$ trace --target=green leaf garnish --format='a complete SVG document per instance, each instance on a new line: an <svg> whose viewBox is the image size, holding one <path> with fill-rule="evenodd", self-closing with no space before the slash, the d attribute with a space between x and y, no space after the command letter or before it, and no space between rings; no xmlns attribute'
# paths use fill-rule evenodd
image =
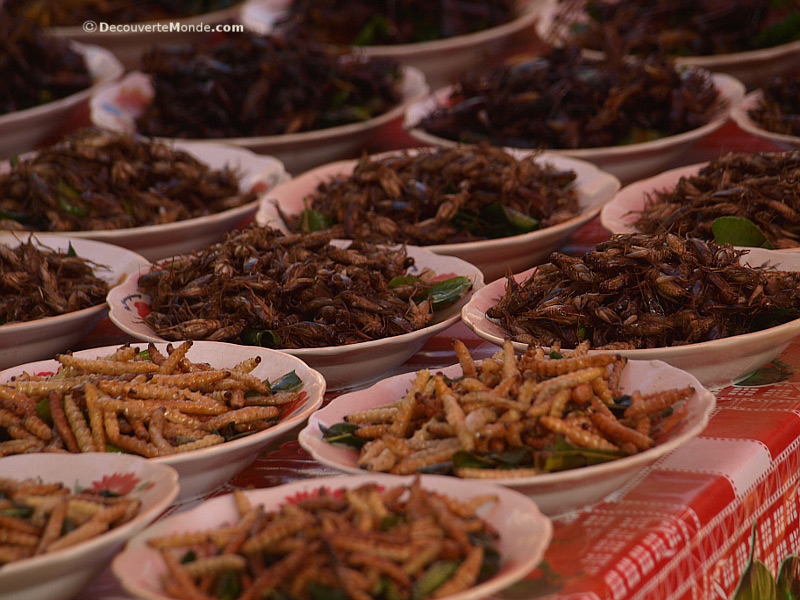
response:
<svg viewBox="0 0 800 600"><path fill-rule="evenodd" d="M411 594L412 600L423 600L431 595L448 580L452 577L458 567L459 563L455 561L437 561L430 566L423 575L413 584Z"/></svg>
<svg viewBox="0 0 800 600"><path fill-rule="evenodd" d="M720 244L727 243L735 246L772 248L763 232L757 225L747 218L731 216L723 216L715 219L712 223L712 230L716 242Z"/></svg>
<svg viewBox="0 0 800 600"><path fill-rule="evenodd" d="M465 294L472 286L472 282L468 277L462 276L458 276L438 282L423 292L415 298L415 301L422 301L426 299L430 299L432 304L432 308L435 312L455 302Z"/></svg>
<svg viewBox="0 0 800 600"><path fill-rule="evenodd" d="M234 571L225 571L219 576L216 587L216 597L220 600L235 600L241 594L242 588L240 577L238 573Z"/></svg>
<svg viewBox="0 0 800 600"><path fill-rule="evenodd" d="M330 221L320 212L314 209L307 208L302 211L300 219L300 230L307 233L323 230L329 228L331 225Z"/></svg>
<svg viewBox="0 0 800 600"><path fill-rule="evenodd" d="M327 428L320 424L319 426L324 439L329 443L334 444L339 444L359 449L366 443L366 439L355 436L354 432L359 429L359 425L341 422Z"/></svg>
<svg viewBox="0 0 800 600"><path fill-rule="evenodd" d="M243 333L242 338L245 344L254 346L258 346L270 348L277 348L281 343L281 338L275 331L269 330L248 330Z"/></svg>
<svg viewBox="0 0 800 600"><path fill-rule="evenodd" d="M283 375L269 386L272 392L285 391L291 391L296 390L302 387L303 383L294 370Z"/></svg>

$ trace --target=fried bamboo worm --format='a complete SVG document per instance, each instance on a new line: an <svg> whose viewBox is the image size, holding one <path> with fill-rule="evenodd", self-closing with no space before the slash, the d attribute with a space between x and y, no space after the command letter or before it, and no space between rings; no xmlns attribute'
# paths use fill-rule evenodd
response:
<svg viewBox="0 0 800 600"><path fill-rule="evenodd" d="M69 451L75 453L80 452L80 448L74 434L69 426L67 419L62 406L62 398L60 394L56 392L50 392L48 399L51 416L55 428Z"/></svg>

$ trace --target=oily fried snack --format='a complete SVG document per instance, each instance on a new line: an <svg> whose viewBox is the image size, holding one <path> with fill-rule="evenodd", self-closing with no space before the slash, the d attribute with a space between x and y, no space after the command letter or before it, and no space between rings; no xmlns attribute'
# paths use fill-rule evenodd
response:
<svg viewBox="0 0 800 600"><path fill-rule="evenodd" d="M374 243L403 243L419 245L458 243L517 235L558 224L576 216L579 209L577 195L571 185L577 176L572 170L559 170L549 164L539 164L534 154L518 158L500 148L467 146L458 148L426 148L387 157L362 157L350 175L334 177L319 184L314 192L305 197L306 210L296 215L285 214L277 207L291 231L310 230L310 216L322 216L336 238L359 239Z"/></svg>
<svg viewBox="0 0 800 600"><path fill-rule="evenodd" d="M581 257L573 257L557 252L550 255L550 262L539 267L523 282L507 277L505 295L485 313L516 341L528 344L550 345L557 341L566 349L588 340L593 349L659 348L703 342L769 328L796 319L800 314L800 272L780 270L771 265L748 266L739 262L750 251L695 238L681 238L673 234L661 232L655 235L635 234L615 235Z"/></svg>
<svg viewBox="0 0 800 600"><path fill-rule="evenodd" d="M450 300L466 292L471 283L465 276L434 283L434 273L426 268L413 277L408 269L415 263L403 247L389 248L356 241L346 249L333 245L329 232L300 233L284 235L276 229L256 226L230 233L224 241L195 252L164 261L139 277L137 286L151 297L151 310L144 320L160 336L167 339L204 339L280 348L296 348L338 346L399 335L420 329L430 324L439 305L428 297L437 285L460 281Z"/></svg>
<svg viewBox="0 0 800 600"><path fill-rule="evenodd" d="M665 231L684 237L714 240L715 236L712 226L716 218L735 217L751 220L760 229L769 244L778 249L800 247L800 196L796 192L800 176L800 151L775 153L731 153L707 164L694 175L681 176L672 189L656 190L648 194L645 205L634 224L638 231L650 234Z"/></svg>
<svg viewBox="0 0 800 600"><path fill-rule="evenodd" d="M412 484L386 488L370 482L353 489L329 489L323 487L281 505L277 510L266 512L263 505L252 506L242 492L233 492L239 518L235 522L210 530L179 532L147 540L149 545L161 553L167 568L162 587L169 596L177 598L218 598L222 587L234 591L224 597L248 600L266 597L270 593L287 598L307 598L312 590L366 600L377 598L436 598L460 592L494 575L499 565L495 544L499 534L476 513L482 505L498 500L494 495L460 500L423 489L418 477Z"/></svg>
<svg viewBox="0 0 800 600"><path fill-rule="evenodd" d="M793 136L800 136L800 104L798 100L800 92L800 78L796 75L784 75L775 78L766 83L762 89L762 97L755 108L748 110L748 115L764 129L770 132Z"/></svg>
<svg viewBox="0 0 800 600"><path fill-rule="evenodd" d="M76 311L103 303L108 290L108 283L94 273L105 268L70 252L54 250L47 247L45 242L30 238L14 247L0 243L0 324L26 322Z"/></svg>
<svg viewBox="0 0 800 600"><path fill-rule="evenodd" d="M193 363L185 356L192 343L188 341L175 348L168 344L168 355L164 357L152 343L144 353L125 345L110 356L94 359L79 358L68 354L56 356L62 367L51 377L26 373L0 385L0 456L33 452L85 452L122 451L149 457L167 456L212 446L269 428L301 401L300 383L293 371L280 380L288 389L273 388L249 373L260 363L259 357L250 358L229 369L215 369L206 363ZM251 404L240 405L242 400Z"/></svg>
<svg viewBox="0 0 800 600"><path fill-rule="evenodd" d="M0 87L0 116L42 105L74 94L91 86L92 78L83 55L71 46L65 39L47 35L45 31L22 18L10 15L4 5L0 4L0 77L3 83Z"/></svg>
<svg viewBox="0 0 800 600"><path fill-rule="evenodd" d="M7 173L0 174L0 223L3 229L35 231L70 231L111 230L171 223L221 212L256 201L258 195L254 191L240 192L241 176L232 168L213 169L187 152L160 142L124 133L88 128L70 133L57 143L15 163Z"/></svg>
<svg viewBox="0 0 800 600"><path fill-rule="evenodd" d="M215 36L204 44L153 47L142 55L142 70L152 78L154 97L137 120L137 131L149 136L176 138L217 138L283 135L365 121L391 110L401 101L401 70L396 60L384 57L340 55L318 44L309 43L294 37L263 36L246 31Z"/></svg>
<svg viewBox="0 0 800 600"><path fill-rule="evenodd" d="M556 20L563 22L564 35L583 47L601 50L612 40L625 53L645 55L660 51L675 56L707 56L743 52L780 45L797 39L798 27L797 19L800 6L797 1L775 2L760 0L719 4L689 0L662 2L658 0L639 0L632 2L619 2L612 0L565 0L559 3Z"/></svg>
<svg viewBox="0 0 800 600"><path fill-rule="evenodd" d="M103 491L86 489L74 493L61 483L46 484L37 479L16 480L12 478L0 477L0 565L26 558L52 552L79 544L131 520L140 510L141 503L139 499L122 496L110 496Z"/></svg>
<svg viewBox="0 0 800 600"><path fill-rule="evenodd" d="M280 18L278 25L285 30L285 35L305 37L318 42L348 46L367 46L415 43L448 38L478 31L497 26L512 20L516 14L514 0L462 0L453 3L431 2L424 0L406 0L402 2L391 0L292 0L285 15Z"/></svg>
<svg viewBox="0 0 800 600"><path fill-rule="evenodd" d="M687 411L686 401L694 391L691 387L663 390L643 397L636 391L629 397L618 388L618 372L625 368L626 358L612 354L566 353L555 358L545 358L540 348L531 346L523 356L515 357L511 341L506 338L503 351L477 364L465 361L465 347L456 340L462 365L469 367L462 376L454 379L420 370L404 399L346 416L344 422L322 431L329 442L360 446L359 467L403 475L425 470L478 478L521 477L611 460L653 448Z"/></svg>
<svg viewBox="0 0 800 600"><path fill-rule="evenodd" d="M489 142L493 145L520 148L554 148L559 149L590 148L634 144L695 129L709 122L720 108L719 92L708 74L699 70L681 74L667 58L656 55L628 60L616 55L604 61L587 57L576 46L552 49L548 54L496 66L488 73L469 71L454 87L447 100L419 122L419 127L436 136L463 143Z"/></svg>

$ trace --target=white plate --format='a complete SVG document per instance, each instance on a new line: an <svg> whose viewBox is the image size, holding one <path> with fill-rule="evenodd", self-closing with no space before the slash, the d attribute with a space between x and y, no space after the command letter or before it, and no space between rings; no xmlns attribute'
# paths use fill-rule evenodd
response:
<svg viewBox="0 0 800 600"><path fill-rule="evenodd" d="M683 155L691 144L715 131L727 121L731 107L740 101L744 94L744 85L726 74L712 74L712 79L719 92L724 104L705 125L689 131L651 141L618 146L574 149L548 149L551 154L567 156L588 161L617 177L624 183L634 181L661 171ZM421 120L439 107L446 105L453 87L449 86L438 90L428 97L412 104L405 113L404 126L412 137L424 144L455 147L457 142L436 136L417 126Z"/></svg>
<svg viewBox="0 0 800 600"><path fill-rule="evenodd" d="M407 105L425 96L429 92L423 74L412 67L404 67L401 88L401 102L384 113L366 121L322 129L282 135L194 140L199 143L216 142L247 148L255 152L270 154L281 160L290 173L299 173L318 165L352 155L375 137L376 131L402 117ZM132 133L136 131L135 121L152 100L154 93L150 76L140 72L132 72L116 84L93 96L90 102L91 120L96 125L117 131Z"/></svg>
<svg viewBox="0 0 800 600"><path fill-rule="evenodd" d="M675 65L698 67L714 72L726 73L736 78L749 88L753 88L776 76L796 72L797 62L800 57L800 40L768 48L732 53L704 56L683 56L675 57ZM536 31L540 37L558 45L562 44L561 35L562 28L553 29L553 21L559 0L540 0L540 18L536 24Z"/></svg>
<svg viewBox="0 0 800 600"><path fill-rule="evenodd" d="M0 159L9 158L13 155L33 149L62 128L70 121L71 117L87 104L89 97L120 77L123 72L123 65L108 51L99 47L73 43L72 48L84 57L92 82L90 87L65 97L39 106L0 115Z"/></svg>
<svg viewBox="0 0 800 600"><path fill-rule="evenodd" d="M750 134L773 143L782 148L789 150L795 150L800 148L800 137L791 135L772 132L762 128L762 126L756 122L749 116L748 111L757 108L762 98L762 92L760 89L747 94L742 101L737 104L733 109L731 113L731 117L741 129Z"/></svg>
<svg viewBox="0 0 800 600"><path fill-rule="evenodd" d="M485 30L438 40L405 44L350 47L350 51L370 56L392 57L404 64L417 68L424 73L429 85L437 87L451 83L476 64L489 62L511 45L515 38L524 35L533 35L533 24L539 16L541 4L538 0L519 0L517 4L518 16L511 21ZM263 34L273 30L275 23L285 12L290 0L250 0L243 9L241 19L247 28Z"/></svg>
<svg viewBox="0 0 800 600"><path fill-rule="evenodd" d="M251 373L261 379L273 379L294 370L303 383L304 401L285 415L271 428L231 441L214 446L173 455L148 459L152 462L171 466L178 472L180 480L180 493L178 499L182 501L214 490L250 464L270 441L303 422L321 404L325 390L325 381L319 373L310 368L302 361L285 353L263 348L240 346L221 342L195 341L187 354L187 358L193 362L207 362L213 367L232 367L248 357L259 356L263 360ZM26 371L30 373L46 373L55 372L59 365L54 359L27 364L0 372L0 381L7 381L12 377ZM109 346L76 352L77 357L94 358L111 354L119 346ZM162 352L166 352L166 344L156 344Z"/></svg>
<svg viewBox="0 0 800 600"><path fill-rule="evenodd" d="M215 25L237 18L242 10L242 3L228 8L190 17L131 23L107 22L108 25L128 27L137 31L99 31L100 21L95 19L98 29L92 32L85 31L83 26L70 26L54 27L48 30L51 35L105 48L114 54L127 69L138 67L143 53L158 44L187 44L196 42L212 34L187 30L192 26ZM182 28L186 31L179 31L175 28Z"/></svg>
<svg viewBox="0 0 800 600"><path fill-rule="evenodd" d="M20 323L12 323L0 326L0 369L27 362L52 356L56 353L69 349L71 345L83 339L108 312L107 303L100 304L73 312ZM66 251L71 243L78 256L105 265L108 269L96 268L94 274L108 283L110 289L130 274L138 273L140 268L147 266L149 262L141 256L126 249L100 242L54 236L35 237L39 245L54 250ZM0 243L15 247L28 240L28 232L14 233L0 232Z"/></svg>
<svg viewBox="0 0 800 600"><path fill-rule="evenodd" d="M658 445L641 453L605 463L564 471L524 477L491 478L492 483L512 488L531 497L545 514L554 515L563 513L597 502L632 479L640 469L654 462L685 441L699 434L705 427L715 404L715 398L691 375L659 361L629 361L621 379L622 389L628 393L637 389L645 394L666 389L693 386L696 390L688 400L689 412L682 422ZM319 426L329 427L343 421L346 415L393 401L402 397L413 382L415 373L408 373L385 379L369 388L340 396L312 416L298 438L301 445L316 460L324 465L350 473L364 473L357 463L359 453L354 449L325 442ZM454 365L440 371L448 376L456 377L462 374L461 365Z"/></svg>
<svg viewBox="0 0 800 600"><path fill-rule="evenodd" d="M495 494L499 500L481 508L477 513L501 535L496 547L501 555L501 569L494 577L461 593L445 596L444 600L477 600L505 588L522 578L534 568L542 558L552 536L552 525L532 501L521 494L489 484L431 475L422 475L422 488L463 500L485 494ZM170 600L161 590L160 579L166 569L158 551L149 547L146 542L153 537L216 527L235 521L238 515L232 494L210 500L193 509L167 518L131 540L123 552L114 559L111 569L127 591L137 597L149 600ZM386 487L412 483L413 478L377 475L314 478L265 489L248 490L244 492L253 505L263 503L265 511L272 511L293 498L316 492L321 486L331 490L356 488L366 483L377 482Z"/></svg>
<svg viewBox="0 0 800 600"><path fill-rule="evenodd" d="M437 254L456 256L480 268L488 282L506 274L506 268L516 272L537 264L564 243L571 233L597 215L601 208L619 189L619 180L587 162L544 153L536 161L540 163L550 163L560 170L574 170L578 176L572 186L578 194L580 212L577 216L556 225L521 235L491 240L424 246L429 250ZM279 186L264 196L256 216L256 222L261 225L269 225L287 231L275 205L275 201L287 214L299 214L305 208L304 198L315 190L318 184L337 176L350 174L358 161L352 160L328 164L309 171L291 181ZM532 152L509 150L518 158ZM398 151L377 155L375 157L402 154Z"/></svg>
<svg viewBox="0 0 800 600"><path fill-rule="evenodd" d="M644 208L646 200L645 194L651 194L657 191L671 191L682 177L689 177L697 174L709 162L704 162L669 170L652 177L635 182L622 188L609 203L603 206L600 216L602 226L613 234L634 233L640 232L634 226L635 221L639 219L639 214Z"/></svg>
<svg viewBox="0 0 800 600"><path fill-rule="evenodd" d="M124 543L156 519L174 500L178 492L178 476L173 468L134 456L116 453L58 454L45 454L41 453L4 457L0 465L0 476L19 480L40 477L43 482L62 483L73 491L76 485L87 488L111 489L140 499L142 504L138 514L130 521L92 539L61 550L0 566L0 588L4 600L69 600L105 568L111 558Z"/></svg>
<svg viewBox="0 0 800 600"><path fill-rule="evenodd" d="M632 360L660 360L694 375L705 386L723 386L742 379L780 355L783 351L800 332L800 318L787 323L764 330L715 340L686 345L646 349L616 350L612 352L626 356ZM501 279L492 283L476 293L462 311L462 319L478 336L501 347L508 334L499 325L486 317L486 310L495 304L505 293L505 281ZM742 262L754 266L768 263L781 270L800 271L800 253L772 251L758 248L748 248L749 254L744 256ZM516 282L527 280L533 269L515 275ZM528 346L514 341L515 350L523 353Z"/></svg>
<svg viewBox="0 0 800 600"><path fill-rule="evenodd" d="M657 192L669 192L673 190L681 178L687 178L697 175L700 170L708 165L707 161L670 170L650 178L638 181L625 187L608 203L603 206L600 216L602 226L613 234L641 233L635 228L635 223L646 204L647 196ZM780 252L787 251L797 251L796 247L775 250Z"/></svg>
<svg viewBox="0 0 800 600"><path fill-rule="evenodd" d="M170 223L111 230L77 231L53 233L37 231L37 236L44 240L51 235L97 240L124 247L139 253L147 259L153 261L192 251L222 240L226 233L252 218L259 206L259 198L246 204L217 213ZM280 161L272 157L253 153L245 149L210 143L185 142L176 140L173 145L178 149L184 150L213 169L221 169L227 166L235 169L241 175L240 190L244 192L252 190L261 193L290 178ZM9 163L0 163L0 174L9 170Z"/></svg>
<svg viewBox="0 0 800 600"><path fill-rule="evenodd" d="M436 313L431 324L419 330L396 336L341 346L282 350L287 353L298 357L323 374L330 390L337 390L349 386L361 385L374 381L390 370L400 365L420 349L428 338L459 321L461 309L467 302L473 292L484 285L482 273L478 268L455 257L437 255L423 248L407 246L408 256L415 258L415 265L410 269L410 273L418 273L428 266L438 275L451 274L468 277L473 283L472 290L457 302ZM110 290L107 299L110 309L109 317L121 330L137 339L145 341L163 341L142 319L142 314L148 314L150 298L138 289L138 274L134 273L120 285ZM349 242L340 244L346 246Z"/></svg>

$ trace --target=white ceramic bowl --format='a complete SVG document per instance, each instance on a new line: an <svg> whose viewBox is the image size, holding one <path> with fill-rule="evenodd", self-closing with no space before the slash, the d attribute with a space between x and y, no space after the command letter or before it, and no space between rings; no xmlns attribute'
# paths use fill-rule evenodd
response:
<svg viewBox="0 0 800 600"><path fill-rule="evenodd" d="M226 233L251 219L259 207L259 198L247 204L209 215L170 223L111 230L81 231L53 233L37 232L37 236L44 240L51 235L97 240L124 247L139 253L147 259L153 261L188 252L222 240ZM240 190L263 192L290 178L279 160L269 156L259 155L243 148L236 148L220 144L174 141L175 148L184 150L213 169L220 169L229 166L241 173ZM10 168L8 162L0 164L0 172L5 172Z"/></svg>
<svg viewBox="0 0 800 600"><path fill-rule="evenodd" d="M783 351L800 332L800 318L787 323L760 331L709 341L686 345L648 349L614 350L613 352L626 356L632 360L660 360L692 374L705 386L725 386L742 379L780 355ZM476 293L462 311L462 319L478 336L501 347L508 334L499 325L486 317L486 310L495 305L505 292L505 280L501 279L492 283ZM756 248L748 248L749 254L742 257L742 263L757 266L767 263L781 270L800 271L800 253L780 252ZM516 281L521 282L527 279L534 269L515 275ZM517 342L513 343L518 352L524 352L528 345Z"/></svg>
<svg viewBox="0 0 800 600"><path fill-rule="evenodd" d="M281 160L290 173L299 173L318 165L356 154L363 146L374 138L378 130L401 118L407 106L427 94L428 90L423 73L412 67L404 67L401 86L402 98L399 104L382 114L362 122L291 134L202 140L191 140L199 143L216 142L246 148L256 152L270 154ZM152 100L154 92L150 77L140 72L132 72L116 84L93 96L90 102L91 120L96 125L117 131L132 133L136 131L135 120Z"/></svg>
<svg viewBox="0 0 800 600"><path fill-rule="evenodd" d="M795 41L773 47L747 51L706 56L683 56L675 57L675 65L698 67L714 72L726 73L736 78L750 89L758 86L778 75L794 73L797 67L797 62L800 57L800 41ZM558 11L559 0L540 0L540 17L536 23L536 31L540 38L560 46L570 23L565 21L554 24L554 18ZM573 21L579 21L586 16L581 12ZM595 55L603 55L596 51Z"/></svg>
<svg viewBox="0 0 800 600"><path fill-rule="evenodd" d="M602 226L613 234L641 233L635 228L635 223L645 206L647 199L646 195L656 192L666 192L674 190L675 186L682 177L690 177L696 175L701 169L710 163L705 162L673 169L652 177L638 181L621 189L611 201L603 206L600 216ZM797 247L775 250L779 252L790 251L797 251Z"/></svg>
<svg viewBox="0 0 800 600"><path fill-rule="evenodd" d="M467 302L474 291L484 286L483 274L477 267L455 257L437 255L423 248L407 246L408 256L415 258L415 264L410 270L411 275L429 267L438 275L450 274L469 277L473 284L472 290L457 302L436 313L431 324L419 330L396 336L341 346L282 350L301 359L322 373L330 390L337 390L352 386L361 385L374 381L400 365L420 349L428 338L459 321L461 309ZM164 341L141 319L149 310L150 297L138 289L138 273L133 273L120 285L110 290L107 299L110 309L109 317L121 330L137 339L145 341ZM341 242L344 247L350 242Z"/></svg>
<svg viewBox="0 0 800 600"><path fill-rule="evenodd" d="M54 27L48 30L51 35L105 48L114 54L127 69L138 67L143 53L151 47L158 44L184 44L193 43L214 33L189 30L194 27L215 26L238 17L242 9L242 3L225 9L190 17L131 23L102 22L95 18L94 24L98 27L93 31L86 31L83 26L70 26ZM116 31L102 30L100 28L111 25L124 28Z"/></svg>
<svg viewBox="0 0 800 600"><path fill-rule="evenodd" d="M602 226L613 234L639 233L634 224L639 217L638 213L642 211L646 202L646 194L657 192L673 190L678 181L683 177L689 177L697 174L709 162L704 162L672 169L646 179L640 180L621 189L610 202L603 206L600 216Z"/></svg>
<svg viewBox="0 0 800 600"><path fill-rule="evenodd" d="M705 427L715 404L715 398L691 375L659 361L629 361L621 379L622 389L628 393L637 389L645 393L691 385L696 390L688 400L689 410L682 423L669 433L667 438L649 450L613 461L570 470L525 477L491 478L492 483L512 488L531 497L545 514L554 515L570 511L597 502L632 479L640 469L654 462L685 441L699 434ZM365 473L357 464L358 453L355 449L331 444L323 439L319 425L329 427L344 420L345 415L364 410L402 398L416 376L413 372L385 379L369 388L340 396L312 416L298 438L301 445L314 459L327 466L351 473ZM463 374L460 365L454 365L440 371L452 378Z"/></svg>
<svg viewBox="0 0 800 600"><path fill-rule="evenodd" d="M724 104L706 124L698 128L678 134L646 142L617 146L574 149L548 149L551 154L567 156L588 161L620 179L624 184L657 173L680 158L694 142L708 135L723 125L727 120L731 107L740 101L744 94L744 85L726 74L712 74L713 81L719 92ZM458 143L427 132L418 125L422 119L430 114L438 107L447 105L453 87L449 86L438 90L426 98L413 103L405 113L404 126L411 136L426 145L454 146Z"/></svg>
<svg viewBox="0 0 800 600"><path fill-rule="evenodd" d="M481 482L466 481L434 475L422 475L421 482L424 489L448 495L463 501L482 494L494 494L498 500L479 509L478 514L499 533L498 550L501 556L501 568L494 577L461 593L445 596L444 600L475 600L485 598L521 579L537 565L542 558L552 536L552 525L531 500L516 492ZM111 569L127 591L138 598L150 600L170 600L161 590L160 580L166 569L158 552L147 545L147 540L154 537L216 527L235 521L238 515L232 494L212 499L191 510L166 518L131 540L123 552L114 559ZM271 488L248 490L244 492L252 504L263 504L265 511L272 511L294 498L313 494L323 487L329 490L352 489L370 482L376 482L388 488L401 484L410 484L414 478L379 475L359 475L307 479Z"/></svg>
<svg viewBox="0 0 800 600"><path fill-rule="evenodd" d="M88 101L90 96L116 80L123 74L123 68L119 61L108 51L99 47L73 43L73 49L83 55L93 83L90 87L70 95L39 106L0 115L0 160L32 149L60 130Z"/></svg>
<svg viewBox="0 0 800 600"><path fill-rule="evenodd" d="M41 453L3 457L0 469L0 476L20 480L37 477L46 483L62 483L73 491L76 487L108 489L140 499L142 504L138 513L132 520L92 539L61 550L0 566L0 589L5 600L69 600L106 567L111 558L124 543L156 519L174 500L178 492L178 476L174 469L166 465L153 463L140 457L118 453L50 454Z"/></svg>
<svg viewBox="0 0 800 600"><path fill-rule="evenodd" d="M490 62L512 45L515 39L534 35L533 24L539 16L541 1L517 0L518 16L510 22L484 30L440 40L406 44L351 47L351 51L371 56L393 57L403 64L417 68L424 73L429 84L436 87L451 83L476 64ZM250 0L242 10L241 19L247 28L262 33L273 31L275 22L285 13L291 0Z"/></svg>
<svg viewBox="0 0 800 600"><path fill-rule="evenodd" d="M553 226L521 235L497 239L471 242L431 245L425 247L434 253L455 256L476 265L483 273L487 282L504 275L507 269L516 272L537 264L564 243L571 233L597 215L601 208L619 189L619 180L587 162L544 153L536 161L540 163L550 163L560 170L573 170L578 174L573 186L579 197L579 215ZM271 191L263 197L255 219L258 224L275 227L287 231L278 211L275 203L287 214L299 214L305 208L304 198L315 190L318 184L337 176L351 174L358 161L352 160L333 163L313 169ZM511 150L518 157L529 153ZM395 155L403 151L397 151L376 156Z"/></svg>
<svg viewBox="0 0 800 600"><path fill-rule="evenodd" d="M50 356L65 350L85 337L108 312L108 307L105 302L78 311L25 322L0 325L0 369ZM67 251L70 242L79 256L108 267L109 269L95 268L95 275L107 282L110 288L116 285L129 274L138 273L140 268L148 266L149 262L141 256L129 250L101 242L57 236L40 237L36 236L39 245L53 250ZM15 247L28 240L29 233L16 234L0 231L0 243Z"/></svg>
<svg viewBox="0 0 800 600"><path fill-rule="evenodd" d="M321 375L296 357L270 349L235 345L221 342L195 341L187 354L187 358L193 362L207 362L213 367L231 367L249 357L258 356L263 360L251 373L255 376L272 381L293 370L302 381L303 402L281 417L273 427L241 438L210 447L173 455L148 459L148 461L173 467L178 473L180 480L180 493L178 499L183 501L214 490L250 464L268 443L290 429L301 424L321 404L325 390L325 382ZM4 382L23 372L34 373L51 373L56 371L59 365L55 360L46 360L20 366L0 372L0 381ZM119 346L109 346L76 352L77 357L94 358L111 354ZM156 344L162 352L166 352L166 344Z"/></svg>
<svg viewBox="0 0 800 600"><path fill-rule="evenodd" d="M788 150L795 150L800 148L800 137L791 135L772 132L762 128L762 126L756 122L749 116L748 111L757 108L763 96L762 91L758 89L746 95L743 100L736 105L731 112L731 117L741 129L750 134L773 143L782 148Z"/></svg>

